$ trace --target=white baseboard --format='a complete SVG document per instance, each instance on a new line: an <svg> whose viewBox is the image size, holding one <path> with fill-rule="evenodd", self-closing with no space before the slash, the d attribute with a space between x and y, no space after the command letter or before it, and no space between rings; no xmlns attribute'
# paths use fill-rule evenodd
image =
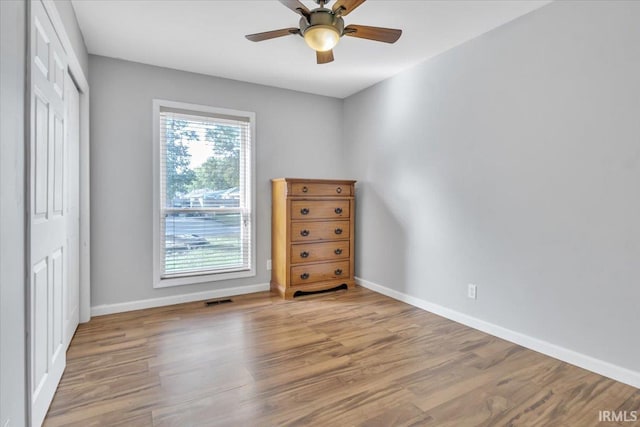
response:
<svg viewBox="0 0 640 427"><path fill-rule="evenodd" d="M406 294L372 282L356 277L356 283L371 290L462 324L557 359L618 381L640 389L640 372L633 371L586 355L494 324L439 305Z"/></svg>
<svg viewBox="0 0 640 427"><path fill-rule="evenodd" d="M198 301L215 298L219 298L252 293L266 291L270 289L269 283L264 284L260 284L207 291L170 296L150 299L140 300L122 303L98 305L91 308L91 316L97 316L137 310L164 306L183 303Z"/></svg>

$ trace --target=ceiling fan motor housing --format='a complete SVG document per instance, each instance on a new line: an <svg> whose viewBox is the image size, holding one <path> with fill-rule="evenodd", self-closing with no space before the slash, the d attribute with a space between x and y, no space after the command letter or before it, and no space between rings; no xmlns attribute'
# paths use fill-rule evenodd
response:
<svg viewBox="0 0 640 427"><path fill-rule="evenodd" d="M336 16L330 9L322 8L318 8L310 11L308 23L306 18L302 17L299 23L301 35L304 36L305 33L309 28L319 26L327 26L335 28L340 36L342 36L344 31L344 21L341 16Z"/></svg>

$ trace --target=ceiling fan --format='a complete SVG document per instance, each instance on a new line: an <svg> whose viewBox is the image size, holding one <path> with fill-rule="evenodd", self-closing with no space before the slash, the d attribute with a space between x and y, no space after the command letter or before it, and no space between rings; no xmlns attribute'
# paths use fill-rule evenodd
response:
<svg viewBox="0 0 640 427"><path fill-rule="evenodd" d="M289 35L299 35L304 38L309 47L315 50L318 64L331 63L334 59L332 50L342 36L348 36L389 43L397 42L403 30L359 25L349 25L345 27L343 18L362 4L366 0L337 0L330 10L324 6L331 0L314 0L320 7L310 10L298 0L278 0L285 6L300 15L299 28L294 27L258 33L244 36L249 40L256 42Z"/></svg>

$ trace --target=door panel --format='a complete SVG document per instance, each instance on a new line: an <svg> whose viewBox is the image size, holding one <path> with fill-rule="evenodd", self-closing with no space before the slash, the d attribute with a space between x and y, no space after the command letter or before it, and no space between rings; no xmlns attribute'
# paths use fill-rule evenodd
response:
<svg viewBox="0 0 640 427"><path fill-rule="evenodd" d="M45 258L36 263L33 268L33 280L31 328L33 333L33 340L32 375L32 391L35 395L42 387L48 372L47 348L48 322L49 313L48 306L49 276L47 259Z"/></svg>
<svg viewBox="0 0 640 427"><path fill-rule="evenodd" d="M44 78L48 78L49 70L49 51L50 47L49 38L41 23L42 16L34 16L34 37L35 41L34 52L34 63L37 68L44 77Z"/></svg>
<svg viewBox="0 0 640 427"><path fill-rule="evenodd" d="M53 63L53 69L52 71L53 75L52 81L53 87L55 91L60 98L64 100L64 86L66 70L66 64L58 55L54 50L53 55L54 60Z"/></svg>
<svg viewBox="0 0 640 427"><path fill-rule="evenodd" d="M51 294L52 294L51 320L50 320L52 329L51 340L51 354L53 359L59 358L63 345L63 321L64 317L63 310L63 290L65 270L64 265L65 264L63 248L60 248L53 253L51 258L52 278Z"/></svg>
<svg viewBox="0 0 640 427"><path fill-rule="evenodd" d="M47 198L48 194L48 159L49 105L47 101L43 99L41 95L36 94L35 103L34 125L35 129L34 142L34 151L31 156L35 156L33 175L34 175L33 188L35 203L33 211L33 220L42 220L46 219L48 202Z"/></svg>
<svg viewBox="0 0 640 427"><path fill-rule="evenodd" d="M54 130L53 153L53 215L63 215L63 198L64 184L63 180L64 160L64 119L58 115L54 115Z"/></svg>

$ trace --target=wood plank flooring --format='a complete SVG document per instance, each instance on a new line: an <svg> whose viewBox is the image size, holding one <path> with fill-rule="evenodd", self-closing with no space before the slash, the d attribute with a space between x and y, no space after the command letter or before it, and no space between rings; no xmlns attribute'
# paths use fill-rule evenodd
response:
<svg viewBox="0 0 640 427"><path fill-rule="evenodd" d="M204 303L192 303L99 317L79 327L68 352L67 368L46 419L44 426L278 426L301 425L328 426L632 426L633 422L599 422L599 410L640 411L640 390L526 349L359 287L353 290L302 298L286 302L265 292L233 298L233 303L205 307Z"/></svg>

